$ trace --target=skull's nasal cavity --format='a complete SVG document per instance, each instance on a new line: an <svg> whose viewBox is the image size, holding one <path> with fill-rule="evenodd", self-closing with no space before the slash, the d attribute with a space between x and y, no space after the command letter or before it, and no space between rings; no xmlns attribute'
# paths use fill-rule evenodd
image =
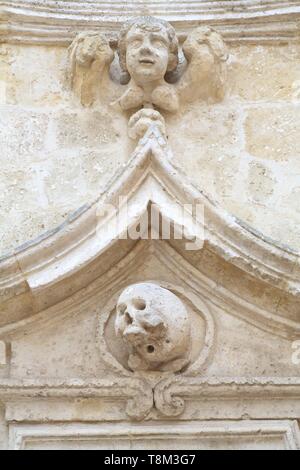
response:
<svg viewBox="0 0 300 470"><path fill-rule="evenodd" d="M132 318L128 312L126 312L125 315L126 322L127 324L131 324L133 323L133 319Z"/></svg>

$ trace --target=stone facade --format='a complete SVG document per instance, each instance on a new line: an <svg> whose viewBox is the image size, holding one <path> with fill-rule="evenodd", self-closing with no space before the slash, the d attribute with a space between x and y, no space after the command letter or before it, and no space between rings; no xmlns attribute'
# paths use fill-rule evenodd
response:
<svg viewBox="0 0 300 470"><path fill-rule="evenodd" d="M0 447L13 449L64 448L231 448L300 449L300 212L300 76L300 1L276 2L235 1L225 2L108 2L61 2L45 1L42 9L35 1L0 2L0 160ZM126 199L126 213L120 203Z"/></svg>

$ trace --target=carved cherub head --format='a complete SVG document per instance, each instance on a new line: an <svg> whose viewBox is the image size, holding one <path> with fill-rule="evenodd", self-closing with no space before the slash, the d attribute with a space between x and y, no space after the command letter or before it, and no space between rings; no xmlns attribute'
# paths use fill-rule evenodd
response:
<svg viewBox="0 0 300 470"><path fill-rule="evenodd" d="M119 57L122 70L130 76L135 81L137 85L143 85L147 83L157 82L164 79L166 73L175 70L178 64L178 42L175 30L168 22L152 17L141 17L126 22L121 31L119 41Z"/></svg>
<svg viewBox="0 0 300 470"><path fill-rule="evenodd" d="M76 36L70 48L71 76L71 85L84 106L90 106L98 99L108 104L111 88L111 96L116 96L113 105L131 113L138 113L130 123L135 129L128 128L130 136L135 139L142 137L150 126L160 127L159 132L165 133L166 128L157 117L157 112L176 113L183 102L192 102L199 99L221 101L225 95L227 49L219 33L206 26L201 26L189 33L182 47L181 62L179 66L179 45L175 30L168 22L152 17L143 16L126 22L120 32L118 46L119 62L123 73L119 76L116 63L111 67L115 54L111 48L112 42L104 34L87 32ZM116 85L119 80L121 85L128 84L126 88ZM148 109L156 111L151 114Z"/></svg>
<svg viewBox="0 0 300 470"><path fill-rule="evenodd" d="M188 363L190 347L190 323L188 314L185 307L179 298L170 291L152 283L143 283L130 286L123 291L117 303L117 314L115 326L116 334L125 341L129 349L129 367L133 370L146 370L179 371Z"/></svg>

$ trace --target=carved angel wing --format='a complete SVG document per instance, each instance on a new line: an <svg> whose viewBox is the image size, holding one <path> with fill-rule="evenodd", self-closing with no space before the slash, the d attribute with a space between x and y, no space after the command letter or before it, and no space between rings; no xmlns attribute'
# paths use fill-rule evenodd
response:
<svg viewBox="0 0 300 470"><path fill-rule="evenodd" d="M72 43L69 49L69 76L71 87L80 100L83 106L91 106L94 102L101 91L101 80L108 79L108 74L109 68L114 58L114 53L109 44L109 42L103 34L87 32L78 34Z"/></svg>
<svg viewBox="0 0 300 470"><path fill-rule="evenodd" d="M198 27L189 34L183 45L183 52L188 64L187 68L177 85L177 89L180 96L183 100L191 101L201 97L207 99L212 98L217 101L224 98L226 75L226 62L228 58L228 52L225 44L220 34L208 27Z"/></svg>

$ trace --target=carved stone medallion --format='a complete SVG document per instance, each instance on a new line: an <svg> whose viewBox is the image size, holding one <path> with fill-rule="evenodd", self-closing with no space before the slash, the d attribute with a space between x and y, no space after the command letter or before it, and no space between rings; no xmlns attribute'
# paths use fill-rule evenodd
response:
<svg viewBox="0 0 300 470"><path fill-rule="evenodd" d="M122 293L117 304L117 315L115 325L117 335L125 342L129 352L128 366L133 370L143 370L180 371L189 362L190 348L190 320L186 308L178 297L168 290L152 283L143 283L128 287Z"/></svg>
<svg viewBox="0 0 300 470"><path fill-rule="evenodd" d="M99 314L99 320L98 341L102 358L110 370L115 372L119 377L126 376L141 382L148 392L152 391L155 406L165 415L180 414L183 410L182 399L177 408L170 404L165 391L180 376L183 381L187 378L202 373L209 361L214 343L214 322L208 307L200 300L176 286L147 282L132 284L116 294L108 305ZM136 399L144 414L143 395Z"/></svg>

